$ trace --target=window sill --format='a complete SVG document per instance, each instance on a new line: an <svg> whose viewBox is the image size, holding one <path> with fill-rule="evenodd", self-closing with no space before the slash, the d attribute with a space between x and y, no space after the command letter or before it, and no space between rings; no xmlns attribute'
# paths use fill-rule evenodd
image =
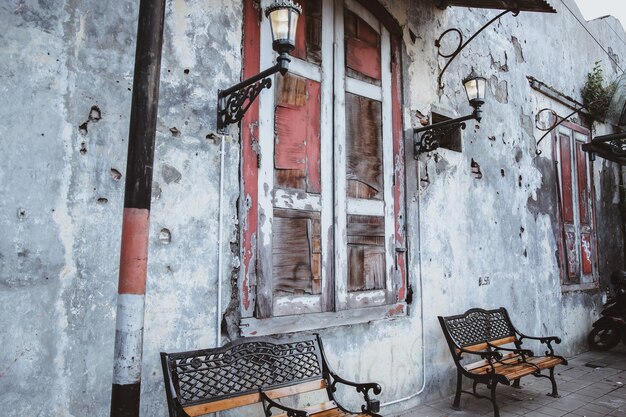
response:
<svg viewBox="0 0 626 417"><path fill-rule="evenodd" d="M593 282L578 284L561 284L561 293L567 293L579 291L584 291L595 290L599 288L598 280Z"/></svg>
<svg viewBox="0 0 626 417"><path fill-rule="evenodd" d="M331 327L360 324L383 319L402 317L408 315L408 309L406 303L402 302L389 305L355 309L336 312L316 313L291 316L276 317L267 319L245 318L241 318L240 325L241 333L242 337L260 336L322 329Z"/></svg>

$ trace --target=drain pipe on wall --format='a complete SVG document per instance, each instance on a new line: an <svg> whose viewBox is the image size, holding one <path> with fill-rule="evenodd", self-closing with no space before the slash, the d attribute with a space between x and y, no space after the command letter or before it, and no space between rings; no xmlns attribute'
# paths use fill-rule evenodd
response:
<svg viewBox="0 0 626 417"><path fill-rule="evenodd" d="M145 297L148 260L149 231L155 140L158 110L159 88L165 11L165 0L140 0L139 8L130 118L120 257L111 397L110 417L140 417L141 375L144 331Z"/></svg>
<svg viewBox="0 0 626 417"><path fill-rule="evenodd" d="M419 161L417 163L417 203L418 207L417 212L418 248L418 265L420 300L420 314L421 334L420 334L422 345L421 344L422 360L422 385L418 391L406 397L380 404L384 407L404 402L409 400L421 394L425 390L426 384L426 359L425 350L424 327L424 305L422 270L421 231L421 212L420 189L421 178L420 174Z"/></svg>
<svg viewBox="0 0 626 417"><path fill-rule="evenodd" d="M222 241L223 229L222 225L223 221L224 170L225 148L225 136L220 134L220 162L219 203L218 226L218 264L217 287L217 303L216 326L216 341L215 343L216 347L220 347L221 343L221 332L222 310L222 280L223 264Z"/></svg>

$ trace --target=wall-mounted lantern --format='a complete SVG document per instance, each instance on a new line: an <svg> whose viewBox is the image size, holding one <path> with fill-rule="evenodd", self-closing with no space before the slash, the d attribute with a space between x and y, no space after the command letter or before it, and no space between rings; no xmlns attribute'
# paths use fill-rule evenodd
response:
<svg viewBox="0 0 626 417"><path fill-rule="evenodd" d="M486 79L477 75L472 68L471 73L462 81L466 92L469 103L474 109L471 114L458 118L445 121L414 129L414 153L416 160L420 153L433 151L439 147L440 140L445 136L460 128L465 129L465 121L474 119L480 122L482 118L482 113L481 106L485 103L486 83ZM418 137L421 132L421 137Z"/></svg>
<svg viewBox="0 0 626 417"><path fill-rule="evenodd" d="M270 23L273 41L272 48L279 54L275 65L250 78L227 89L218 91L217 122L217 129L222 132L230 124L240 122L245 113L261 91L265 88L270 88L272 84L270 76L278 72L285 76L291 61L289 54L295 47L295 39L298 19L302 11L301 6L291 0L279 0L266 8L265 13Z"/></svg>

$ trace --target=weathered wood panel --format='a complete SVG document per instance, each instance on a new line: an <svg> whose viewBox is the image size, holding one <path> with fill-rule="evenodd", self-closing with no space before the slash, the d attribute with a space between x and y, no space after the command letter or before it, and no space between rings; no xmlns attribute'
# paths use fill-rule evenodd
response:
<svg viewBox="0 0 626 417"><path fill-rule="evenodd" d="M255 303L257 232L258 208L258 187L257 180L258 176L256 144L258 143L258 132L259 104L255 101L251 106L241 122L241 147L242 157L241 170L243 193L240 210L241 214L241 245L242 267L239 284L242 316L248 317L252 316ZM261 11L253 0L245 0L243 7L243 20L244 24L243 37L243 79L250 77L260 72L260 46L259 42L260 34L259 15Z"/></svg>
<svg viewBox="0 0 626 417"><path fill-rule="evenodd" d="M345 110L346 92L345 87L346 74L344 49L336 46L333 72L334 116L333 125L334 129L333 154L335 176L334 181L334 188L339 191L333 195L334 205L333 211L334 231L334 266L335 290L334 294L335 308L338 311L346 310L348 307L347 246L346 230L347 216L341 214L346 212L347 200L345 192L347 180L345 175L346 169L346 154L347 130L346 121L347 115ZM338 46L343 45L344 41L343 17L344 9L342 2L334 2L334 44Z"/></svg>
<svg viewBox="0 0 626 417"><path fill-rule="evenodd" d="M274 161L275 167L275 186L279 188L292 188L318 194L321 192L320 152L320 117L321 113L320 90L320 84L292 74L279 78L276 89L275 132Z"/></svg>
<svg viewBox="0 0 626 417"><path fill-rule="evenodd" d="M354 198L374 199L383 200L382 115L382 107L380 102L372 100L354 94L346 93L345 97L346 117L346 164L347 196Z"/></svg>
<svg viewBox="0 0 626 417"><path fill-rule="evenodd" d="M302 8L302 14L299 20L296 35L296 46L292 54L293 56L320 66L322 59L322 0L299 0L298 2Z"/></svg>
<svg viewBox="0 0 626 417"><path fill-rule="evenodd" d="M577 253L576 235L575 232L567 231L565 233L566 261L567 259L567 275L570 280L577 281L579 276L580 268L580 262Z"/></svg>
<svg viewBox="0 0 626 417"><path fill-rule="evenodd" d="M373 80L381 80L381 64L380 37L379 33L361 18L351 11L346 9L344 12L345 32L345 67L357 73L348 72L350 76L358 76L360 74Z"/></svg>
<svg viewBox="0 0 626 417"><path fill-rule="evenodd" d="M395 260L400 282L397 283L397 300L404 300L406 296L407 281L406 258L406 234L405 191L405 168L402 113L402 104L403 100L402 96L401 71L401 41L398 36L392 35L391 40L392 98L392 112L393 144L394 166L394 209L395 245L396 254Z"/></svg>
<svg viewBox="0 0 626 417"><path fill-rule="evenodd" d="M591 235L590 233L583 233L580 235L581 245L580 249L581 253L581 260L582 274L587 275L592 274L593 270L593 251Z"/></svg>
<svg viewBox="0 0 626 417"><path fill-rule="evenodd" d="M359 324L366 322L383 318L401 316L406 315L407 308L405 303L395 303L391 305L374 306L367 308L361 308L349 310L345 309L335 312L334 311L317 314L303 315L294 320L292 316L275 317L264 320L260 320L255 318L242 318L240 328L242 337L267 335L285 333L290 333L296 331L310 331L328 327L345 326Z"/></svg>
<svg viewBox="0 0 626 417"><path fill-rule="evenodd" d="M319 213L278 209L274 211L272 248L273 280L274 295L278 295L282 293L293 294L319 294L321 290L321 278L320 274L321 252Z"/></svg>
<svg viewBox="0 0 626 417"><path fill-rule="evenodd" d="M350 215L347 222L348 228L347 232L348 248L348 291L361 291L385 288L386 275L385 270L385 218L381 217Z"/></svg>
<svg viewBox="0 0 626 417"><path fill-rule="evenodd" d="M582 143L576 141L576 157L577 177L579 214L579 219L581 224L588 225L590 224L588 181L587 154L582 149Z"/></svg>
<svg viewBox="0 0 626 417"><path fill-rule="evenodd" d="M561 187L562 195L562 207L563 221L569 223L573 223L574 219L573 206L572 174L571 155L571 138L566 135L559 135L561 175L562 181Z"/></svg>

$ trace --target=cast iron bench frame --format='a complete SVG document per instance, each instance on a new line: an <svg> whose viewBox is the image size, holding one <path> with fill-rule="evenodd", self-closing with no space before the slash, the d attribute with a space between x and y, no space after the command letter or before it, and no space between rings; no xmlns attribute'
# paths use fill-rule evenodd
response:
<svg viewBox="0 0 626 417"><path fill-rule="evenodd" d="M499 417L499 408L496 402L496 387L498 383L519 388L520 378L529 375L551 379L552 392L547 395L557 398L558 392L553 368L559 364L567 365L567 359L554 354L552 343L561 344L561 339L555 336L543 337L536 337L523 334L514 327L505 308L501 308L492 310L486 310L477 308L471 309L460 315L444 317L438 317L442 329L457 368L457 385L453 408L459 409L461 392L470 394L477 398L489 399L493 405L495 417ZM521 348L524 339L535 340L546 345L547 349L544 356L535 356L531 350ZM475 391L478 383L486 384L491 391L491 397L480 395ZM480 361L463 365L461 361L465 355L475 355L481 357ZM462 390L462 376L473 380L473 391ZM549 369L549 375L541 374L542 369ZM514 348L502 345L514 344Z"/></svg>
<svg viewBox="0 0 626 417"><path fill-rule="evenodd" d="M327 362L319 335L309 336L286 336L243 338L217 348L175 353L161 353L161 358L169 413L170 417L192 417L252 404L261 403L266 417L271 417L273 408L279 410L281 417L308 417L324 411L324 417L339 417L354 415L379 417L379 401L370 397L370 390L376 396L382 391L378 383L358 383L345 380L332 371ZM329 401L299 410L277 403L277 399L317 390L326 390ZM363 396L365 402L361 407L361 412L349 411L337 401L334 394L339 383L350 386Z"/></svg>

